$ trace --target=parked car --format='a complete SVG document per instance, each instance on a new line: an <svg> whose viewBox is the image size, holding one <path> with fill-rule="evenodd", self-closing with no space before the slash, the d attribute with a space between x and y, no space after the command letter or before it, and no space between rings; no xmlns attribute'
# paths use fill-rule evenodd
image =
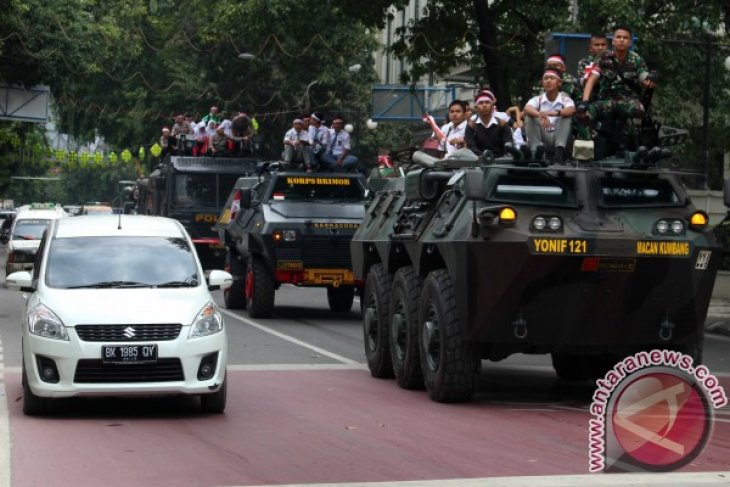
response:
<svg viewBox="0 0 730 487"><path fill-rule="evenodd" d="M208 291L230 286L233 277L224 271L212 270L206 280L191 239L179 222L167 218L125 215L62 218L52 222L40 246L37 264L32 273L26 271L13 273L6 278L7 287L31 293L26 300L23 315L22 366L23 412L30 415L44 413L54 398L78 396L143 395L199 395L203 412L222 413L226 403L227 336L223 316Z"/></svg>
<svg viewBox="0 0 730 487"><path fill-rule="evenodd" d="M7 256L5 270L7 275L20 270L32 270L41 238L44 232L52 220L66 217L67 213L62 208L51 203L37 203L20 207L11 228L7 248Z"/></svg>
<svg viewBox="0 0 730 487"><path fill-rule="evenodd" d="M16 215L16 212L11 210L5 210L0 213L0 243L7 243L9 239L10 231L11 227Z"/></svg>

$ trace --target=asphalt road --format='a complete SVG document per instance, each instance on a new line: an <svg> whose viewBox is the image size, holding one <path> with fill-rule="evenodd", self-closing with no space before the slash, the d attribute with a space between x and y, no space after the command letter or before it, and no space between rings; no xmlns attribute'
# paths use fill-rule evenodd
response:
<svg viewBox="0 0 730 487"><path fill-rule="evenodd" d="M268 320L251 320L245 311L225 311L230 343L228 405L224 416L202 416L193 398L61 400L52 416L41 418L23 417L20 381L20 321L21 293L0 288L0 485L184 485L260 485L340 482L345 483L419 481L418 485L630 485L684 485L712 485L728 481L730 466L730 409L716 411L714 433L705 451L679 473L666 476L633 477L610 475L583 477L588 471L588 408L595 387L589 383L572 384L557 380L546 356L515 356L498 363L485 362L476 398L471 404L445 405L431 402L424 391L404 391L394 381L373 379L366 369L359 312L332 314L327 308L325 290L284 287L277 293L275 317ZM708 335L705 348L705 363L730 391L730 337Z"/></svg>

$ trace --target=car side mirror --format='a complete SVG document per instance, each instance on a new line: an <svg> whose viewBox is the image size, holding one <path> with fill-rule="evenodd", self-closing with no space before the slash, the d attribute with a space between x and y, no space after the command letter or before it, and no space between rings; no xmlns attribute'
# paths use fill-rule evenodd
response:
<svg viewBox="0 0 730 487"><path fill-rule="evenodd" d="M208 283L208 289L212 291L220 289L224 290L230 288L233 282L233 277L230 273L220 270L211 270L209 275L207 279Z"/></svg>
<svg viewBox="0 0 730 487"><path fill-rule="evenodd" d="M26 292L32 292L35 290L32 285L32 277L30 272L26 271L21 271L12 273L5 278L6 284L9 289L18 290Z"/></svg>

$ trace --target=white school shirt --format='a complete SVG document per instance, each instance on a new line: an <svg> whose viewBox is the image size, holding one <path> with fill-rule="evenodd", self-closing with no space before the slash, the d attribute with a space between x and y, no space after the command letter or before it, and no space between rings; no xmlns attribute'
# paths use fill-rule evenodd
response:
<svg viewBox="0 0 730 487"><path fill-rule="evenodd" d="M567 93L559 91L554 101L550 101L545 93L532 98L528 101L527 105L531 106L539 112L542 111L556 111L565 108L575 106L574 102ZM555 116L548 117L553 130L559 117Z"/></svg>
<svg viewBox="0 0 730 487"><path fill-rule="evenodd" d="M348 132L343 129L338 132L337 133L334 129L330 129L330 141L328 145L328 151L332 153L335 157L339 157L343 153L345 149L350 150L350 137Z"/></svg>
<svg viewBox="0 0 730 487"><path fill-rule="evenodd" d="M467 124L467 120L463 120L459 125L454 126L453 122L449 122L441 127L441 130L446 137L441 143L441 150L445 150L447 156L460 149L449 142L447 142L453 138L458 137L464 138ZM435 138L435 133L431 136Z"/></svg>
<svg viewBox="0 0 730 487"><path fill-rule="evenodd" d="M310 139L309 134L306 130L302 130L297 132L295 128L291 128L285 133L284 140L294 141L298 140L304 142L311 143Z"/></svg>

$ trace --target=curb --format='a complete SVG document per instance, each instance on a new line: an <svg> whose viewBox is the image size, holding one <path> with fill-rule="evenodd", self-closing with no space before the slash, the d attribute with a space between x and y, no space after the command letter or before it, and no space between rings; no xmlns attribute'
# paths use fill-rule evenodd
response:
<svg viewBox="0 0 730 487"><path fill-rule="evenodd" d="M708 315L706 319L705 326L705 332L713 334L726 336L730 337L730 317L722 315Z"/></svg>

